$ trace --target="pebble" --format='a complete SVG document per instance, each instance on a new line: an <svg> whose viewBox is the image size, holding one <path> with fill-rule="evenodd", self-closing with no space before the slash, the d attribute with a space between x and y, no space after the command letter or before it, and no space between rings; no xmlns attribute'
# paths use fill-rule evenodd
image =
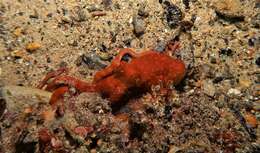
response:
<svg viewBox="0 0 260 153"><path fill-rule="evenodd" d="M246 113L244 117L247 123L250 127L255 128L257 127L257 121L256 116L250 113Z"/></svg>
<svg viewBox="0 0 260 153"><path fill-rule="evenodd" d="M65 23L72 23L72 21L71 17L67 14L65 14L65 15L61 17L61 20Z"/></svg>
<svg viewBox="0 0 260 153"><path fill-rule="evenodd" d="M24 50L16 50L11 52L11 56L17 58L23 58L27 55L26 54Z"/></svg>
<svg viewBox="0 0 260 153"><path fill-rule="evenodd" d="M13 34L17 37L21 36L22 32L22 28L16 28L13 33L15 33Z"/></svg>
<svg viewBox="0 0 260 153"><path fill-rule="evenodd" d="M254 27L256 28L260 28L260 13L257 14L252 18L252 22L251 22Z"/></svg>
<svg viewBox="0 0 260 153"><path fill-rule="evenodd" d="M221 48L219 52L219 54L225 55L228 56L232 56L233 55L233 51L229 48Z"/></svg>
<svg viewBox="0 0 260 153"><path fill-rule="evenodd" d="M239 78L239 83L242 88L249 88L250 87L252 83L250 79L246 78Z"/></svg>
<svg viewBox="0 0 260 153"><path fill-rule="evenodd" d="M248 45L251 47L255 46L255 44L257 40L255 37L251 37L253 38L248 39Z"/></svg>
<svg viewBox="0 0 260 153"><path fill-rule="evenodd" d="M106 61L110 61L112 58L112 56L108 53L101 52L97 55L99 55L100 59Z"/></svg>
<svg viewBox="0 0 260 153"><path fill-rule="evenodd" d="M255 62L257 66L260 66L260 57L258 57Z"/></svg>
<svg viewBox="0 0 260 153"><path fill-rule="evenodd" d="M144 4L138 9L138 15L145 18L149 16L149 13Z"/></svg>
<svg viewBox="0 0 260 153"><path fill-rule="evenodd" d="M132 23L134 27L134 32L137 37L139 37L144 34L146 29L146 25L144 21L141 17L135 16L134 15Z"/></svg>
<svg viewBox="0 0 260 153"><path fill-rule="evenodd" d="M195 49L194 51L194 55L196 58L200 58L202 54L202 50L200 49Z"/></svg>
<svg viewBox="0 0 260 153"><path fill-rule="evenodd" d="M102 4L106 7L108 7L112 5L113 4L112 0L102 0Z"/></svg>
<svg viewBox="0 0 260 153"><path fill-rule="evenodd" d="M189 9L191 7L189 6L190 0L182 0L182 2L185 6L186 9Z"/></svg>
<svg viewBox="0 0 260 153"><path fill-rule="evenodd" d="M253 102L253 109L257 111L260 111L260 101L255 101L257 102Z"/></svg>
<svg viewBox="0 0 260 153"><path fill-rule="evenodd" d="M232 88L230 89L229 89L227 94L230 95L240 95L241 93L241 91L237 89L233 88Z"/></svg>
<svg viewBox="0 0 260 153"><path fill-rule="evenodd" d="M26 45L26 50L30 52L33 52L41 48L41 45L40 44L36 42L33 42Z"/></svg>
<svg viewBox="0 0 260 153"><path fill-rule="evenodd" d="M203 90L205 94L211 97L213 97L215 95L216 91L216 89L212 81L210 80L208 81L203 81Z"/></svg>
<svg viewBox="0 0 260 153"><path fill-rule="evenodd" d="M165 50L166 44L164 41L160 41L156 46L154 49L155 50L159 52L163 52Z"/></svg>

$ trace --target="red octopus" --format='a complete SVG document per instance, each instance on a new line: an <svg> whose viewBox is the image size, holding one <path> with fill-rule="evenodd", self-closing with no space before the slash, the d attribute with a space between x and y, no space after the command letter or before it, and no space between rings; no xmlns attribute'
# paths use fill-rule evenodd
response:
<svg viewBox="0 0 260 153"><path fill-rule="evenodd" d="M86 92L96 92L100 93L103 97L108 99L112 105L116 104L120 104L121 101L132 92L137 91L145 92L150 90L151 86L160 84L165 88L171 84L176 85L181 82L185 75L185 65L183 61L179 59L175 59L168 55L164 53L160 53L153 50L146 51L139 54L130 49L126 48L121 50L117 56L112 60L111 64L104 69L97 72L94 77L94 81L92 83L88 83L70 76L64 75L60 75L68 70L64 68L57 71L49 73L39 85L38 87L42 89L46 86L46 90L54 92L49 103L54 106L59 99L62 99L64 93L68 91L70 87L74 87L79 93ZM175 43L167 46L166 52L172 51L176 51L179 47L179 43ZM127 62L121 59L126 55L130 55L131 59L129 62ZM54 78L50 83L46 83L52 78Z"/></svg>

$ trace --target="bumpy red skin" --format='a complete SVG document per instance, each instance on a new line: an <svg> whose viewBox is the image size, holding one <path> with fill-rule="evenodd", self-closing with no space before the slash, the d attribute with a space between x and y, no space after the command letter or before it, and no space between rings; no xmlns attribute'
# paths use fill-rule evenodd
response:
<svg viewBox="0 0 260 153"><path fill-rule="evenodd" d="M182 60L174 59L168 55L156 52L151 50L138 54L129 49L123 49L115 58L111 63L111 65L100 71L95 74L94 81L91 83L87 83L72 77L68 76L59 76L55 78L52 82L48 84L46 83L49 78L53 77L53 73L46 76L45 81L38 86L42 87L47 84L46 90L54 91L50 104L54 105L59 98L66 92L68 91L68 86L72 86L76 88L79 92L96 92L100 93L112 103L110 104L115 104L119 102L131 89L135 88L142 89L142 91L146 91L150 89L152 85L160 84L166 87L170 84L177 85L184 78L186 69L185 70L185 65ZM130 62L126 62L121 60L124 55L129 54L132 58ZM179 47L175 46L174 51Z"/></svg>
<svg viewBox="0 0 260 153"><path fill-rule="evenodd" d="M108 76L101 80L95 81L95 87L97 91L107 96L112 103L120 101L122 97L129 89L136 88L142 89L146 91L150 89L152 85L162 84L165 88L171 83L175 84L175 85L179 83L183 78L185 74L185 65L181 60L173 59L170 56L153 51L148 51L146 54L136 58L133 58L130 63L123 62L113 71L112 75ZM95 76L98 77L99 73Z"/></svg>

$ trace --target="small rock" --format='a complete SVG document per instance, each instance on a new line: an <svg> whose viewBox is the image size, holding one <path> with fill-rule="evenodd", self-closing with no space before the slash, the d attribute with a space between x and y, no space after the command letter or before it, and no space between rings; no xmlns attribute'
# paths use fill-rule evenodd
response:
<svg viewBox="0 0 260 153"><path fill-rule="evenodd" d="M240 78L239 81L240 86L243 88L249 88L250 87L252 83L250 79L246 78Z"/></svg>
<svg viewBox="0 0 260 153"><path fill-rule="evenodd" d="M233 55L233 51L229 48L221 48L219 52L219 54L225 55L228 56L232 56Z"/></svg>
<svg viewBox="0 0 260 153"><path fill-rule="evenodd" d="M87 135L88 134L94 130L92 127L79 126L75 128L74 131L76 134L81 136L82 137L86 137Z"/></svg>
<svg viewBox="0 0 260 153"><path fill-rule="evenodd" d="M87 18L87 13L86 12L83 8L79 7L76 7L74 11L73 21L74 20L78 22L82 22L86 21L88 17Z"/></svg>
<svg viewBox="0 0 260 153"><path fill-rule="evenodd" d="M254 27L256 28L260 28L260 13L257 14L252 18L252 22L251 22Z"/></svg>
<svg viewBox="0 0 260 153"><path fill-rule="evenodd" d="M100 57L99 57L95 54L93 53L89 53L91 54L84 54L79 57L76 61L76 65L79 66L83 64L85 64L85 65L89 67L87 68L94 69L100 69L106 67L106 64L101 61Z"/></svg>
<svg viewBox="0 0 260 153"><path fill-rule="evenodd" d="M66 13L63 17L62 15L61 21L62 19L62 22L67 23L72 23L72 21L71 17L67 14Z"/></svg>
<svg viewBox="0 0 260 153"><path fill-rule="evenodd" d="M202 50L198 48L194 50L194 56L197 58L201 57L202 53Z"/></svg>
<svg viewBox="0 0 260 153"><path fill-rule="evenodd" d="M13 33L15 33L13 34L17 37L21 36L23 31L22 28L16 28Z"/></svg>
<svg viewBox="0 0 260 153"><path fill-rule="evenodd" d="M145 18L149 16L149 13L146 8L145 5L142 5L138 10L138 15Z"/></svg>
<svg viewBox="0 0 260 153"><path fill-rule="evenodd" d="M109 53L104 53L102 52L98 54L101 60L108 61L109 61L113 58L112 57Z"/></svg>
<svg viewBox="0 0 260 153"><path fill-rule="evenodd" d="M244 117L248 125L252 128L256 128L257 126L257 121L256 116L250 113L246 113Z"/></svg>
<svg viewBox="0 0 260 153"><path fill-rule="evenodd" d="M164 1L163 4L163 6L165 10L164 12L167 23L170 28L176 28L179 24L180 22L183 18L183 14L178 6L175 5L168 1Z"/></svg>
<svg viewBox="0 0 260 153"><path fill-rule="evenodd" d="M171 145L169 149L168 153L177 153L182 150L180 149L182 148L176 147L178 146Z"/></svg>
<svg viewBox="0 0 260 153"><path fill-rule="evenodd" d="M100 5L94 4L92 5L87 6L87 10L90 12L98 11L102 11L102 8L101 10Z"/></svg>
<svg viewBox="0 0 260 153"><path fill-rule="evenodd" d="M16 50L11 52L11 56L17 58L24 58L26 56L26 52L23 50Z"/></svg>
<svg viewBox="0 0 260 153"><path fill-rule="evenodd" d="M146 29L146 25L143 19L139 17L135 16L133 18L133 22L132 23L134 27L134 32L137 37L138 37L144 34Z"/></svg>
<svg viewBox="0 0 260 153"><path fill-rule="evenodd" d="M155 50L159 52L163 52L165 50L166 44L164 41L160 41L156 46L154 49Z"/></svg>
<svg viewBox="0 0 260 153"><path fill-rule="evenodd" d="M249 39L248 40L248 44L250 47L254 47L256 43L257 43L257 38L253 37ZM258 40L259 40L260 41L259 39L260 39L260 37Z"/></svg>
<svg viewBox="0 0 260 153"><path fill-rule="evenodd" d="M241 3L239 0L214 0L213 5L213 6L215 9L217 15L221 18L225 20L227 20L233 22L240 21L244 21L245 16L243 15L241 10L243 10Z"/></svg>
<svg viewBox="0 0 260 153"><path fill-rule="evenodd" d="M37 50L42 47L41 46L40 44L36 42L33 42L26 45L26 50L30 52L32 52Z"/></svg>
<svg viewBox="0 0 260 153"><path fill-rule="evenodd" d="M255 62L257 66L260 66L260 57L258 57Z"/></svg>
<svg viewBox="0 0 260 153"><path fill-rule="evenodd" d="M111 1L113 0L102 0L102 4L106 7L107 7L111 6L113 2Z"/></svg>
<svg viewBox="0 0 260 153"><path fill-rule="evenodd" d="M182 0L182 2L185 6L186 9L189 9L191 7L189 6L190 0Z"/></svg>
<svg viewBox="0 0 260 153"><path fill-rule="evenodd" d="M257 111L260 111L260 101L255 101L257 102L253 102L253 109Z"/></svg>
<svg viewBox="0 0 260 153"><path fill-rule="evenodd" d="M203 81L203 90L205 94L211 97L213 97L215 95L216 91L216 89L214 85L211 80L207 81Z"/></svg>
<svg viewBox="0 0 260 153"><path fill-rule="evenodd" d="M240 95L241 93L241 91L237 89L233 88L232 88L230 89L229 89L227 94L230 95Z"/></svg>
<svg viewBox="0 0 260 153"><path fill-rule="evenodd" d="M37 10L35 8L33 14L29 15L30 18L38 19L39 18L39 14Z"/></svg>

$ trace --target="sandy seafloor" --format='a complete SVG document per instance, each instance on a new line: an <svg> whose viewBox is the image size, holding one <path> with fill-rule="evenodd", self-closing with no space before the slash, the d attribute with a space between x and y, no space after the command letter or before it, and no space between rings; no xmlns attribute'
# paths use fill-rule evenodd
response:
<svg viewBox="0 0 260 153"><path fill-rule="evenodd" d="M0 152L117 152L166 152L170 153L185 152L248 152L248 153L260 151L260 103L259 99L260 93L260 0L170 0L170 4L179 7L169 11L170 6L162 0L0 0L0 85L4 87L11 85L30 87L36 87L46 74L51 71L65 66L70 68L70 75L91 83L94 74L108 64L118 52L120 48L132 48L139 52L151 49L163 51L167 42L175 39L179 41L181 45L177 56L185 62L187 69L187 76L179 89L173 89L173 96L167 100L159 95L155 99L151 98L151 93L146 93L137 100L143 106L127 106L127 121L122 117L117 118L105 99L100 98L98 94L83 94L73 100L67 99L67 103L74 101L74 109L67 109L64 117L38 123L42 116L39 110L49 106L39 106L40 101L32 102L27 100L9 101L7 108L2 107L1 113ZM57 144L53 142L44 146L38 140L37 130L46 127L55 137ZM82 125L93 128L83 136L74 136L73 130L68 130ZM16 107L10 107L18 103L24 103ZM7 111L17 115L5 115ZM99 130L106 127L107 131ZM168 12L172 11L169 19Z"/></svg>

